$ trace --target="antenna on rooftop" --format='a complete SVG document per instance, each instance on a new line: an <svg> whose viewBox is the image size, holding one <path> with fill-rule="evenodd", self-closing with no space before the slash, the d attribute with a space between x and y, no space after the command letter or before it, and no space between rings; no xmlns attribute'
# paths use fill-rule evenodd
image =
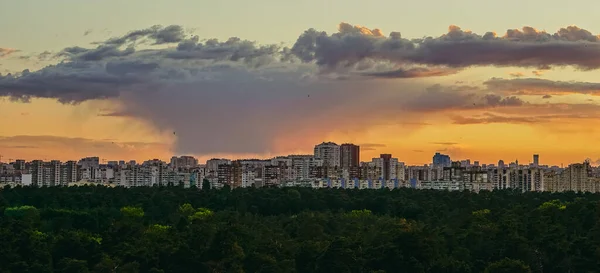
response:
<svg viewBox="0 0 600 273"><path fill-rule="evenodd" d="M0 156L0 164L2 161L3 156L1 154Z"/></svg>

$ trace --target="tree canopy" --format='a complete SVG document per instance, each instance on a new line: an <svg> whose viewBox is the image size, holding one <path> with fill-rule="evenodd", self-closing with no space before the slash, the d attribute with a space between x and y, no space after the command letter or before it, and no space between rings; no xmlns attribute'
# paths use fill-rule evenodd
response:
<svg viewBox="0 0 600 273"><path fill-rule="evenodd" d="M27 187L6 188L0 191L0 272L123 272L296 272L300 273L323 272L349 273L418 272L542 272L546 273L583 272L599 272L600 226L599 194L497 191L476 193L405 189L359 190L295 188L187 189L181 187L115 188L84 186L39 188Z"/></svg>

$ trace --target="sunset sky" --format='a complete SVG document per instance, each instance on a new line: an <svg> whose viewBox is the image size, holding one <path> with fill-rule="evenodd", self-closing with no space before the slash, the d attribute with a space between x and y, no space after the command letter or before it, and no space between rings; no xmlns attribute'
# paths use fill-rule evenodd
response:
<svg viewBox="0 0 600 273"><path fill-rule="evenodd" d="M296 153L312 153L313 146L323 141L350 142L361 145L361 160L366 161L385 152L409 164L427 164L436 151L448 154L455 160L468 159L489 163L518 160L527 164L537 152L542 164L556 165L600 159L600 21L600 2L587 0L567 2L534 0L522 1L362 1L346 0L260 1L40 0L4 0L0 2L0 153L3 163L10 159L77 159L87 156L99 156L105 160L167 158L173 155L194 155L202 161L212 157L259 158Z"/></svg>

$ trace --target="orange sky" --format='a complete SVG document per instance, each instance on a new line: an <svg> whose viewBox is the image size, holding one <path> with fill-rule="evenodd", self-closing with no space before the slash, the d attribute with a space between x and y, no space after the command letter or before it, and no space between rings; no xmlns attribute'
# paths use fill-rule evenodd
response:
<svg viewBox="0 0 600 273"><path fill-rule="evenodd" d="M523 163L531 162L532 154L539 153L543 164L557 164L581 161L589 157L600 157L600 146L595 145L600 139L600 119L567 119L538 124L486 124L460 125L452 124L448 117L456 113L425 114L420 124L375 125L361 131L349 132L334 128L323 141L350 142L364 145L361 153L363 162L382 153L390 153L409 164L425 164L431 162L432 155L437 151L451 155L453 159L469 159L484 162L495 163L500 159L507 161L518 159ZM0 126L0 153L5 161L9 159L54 159L67 160L90 156L98 156L107 160L129 159L142 160L153 158L168 159L172 154L172 143L177 140L167 132L161 133L144 123L131 118L115 117L101 117L96 115L105 105L100 102L88 102L75 106L66 106L50 100L37 99L28 104L11 102L7 99L0 101L0 123L11 126ZM311 153L314 145L320 141L301 137L297 139L283 139L275 145L277 150L293 153ZM214 156L233 157L265 157L277 155L268 153L259 155L194 155L203 160ZM386 147L372 147L368 144L382 144ZM468 115L478 114L472 111Z"/></svg>
<svg viewBox="0 0 600 273"><path fill-rule="evenodd" d="M243 82L224 93L228 84L206 93L191 93L209 90L204 86L178 90L162 87L127 90L110 99L87 100L78 104L64 104L52 99L33 98L30 102L22 102L0 97L0 153L3 162L12 159L74 160L88 156L98 156L106 160L143 160L158 158L166 160L177 153L196 156L202 161L214 157L241 158L266 158L279 155L312 153L314 145L324 141L362 145L361 160L366 161L383 153L390 153L401 161L414 165L430 163L435 152L447 153L455 160L468 159L485 163L510 162L517 159L522 163L530 163L533 154L539 154L541 164L556 165L600 158L600 107L597 96L563 88L554 90L535 88L521 92L484 89L485 81L495 78L511 79L530 78L569 82L576 81L593 83L598 73L566 66L542 71L512 67L468 67L456 74L420 79L380 79L346 83L338 79L329 85L306 85L288 86L286 81L253 90ZM233 146L232 139L243 140L245 135L262 146L257 153L192 153L184 150L195 144L176 128L194 127L198 136L211 136L196 142L206 150L212 145ZM35 71L55 62L46 60L36 63L25 57L34 56L16 49L0 57L4 69L12 73L27 68ZM520 105L493 105L479 104L482 98L493 91L502 98L513 95ZM269 143L260 143L258 131L278 126L283 129L269 131ZM261 71L259 84L273 82L271 71ZM209 135L216 128L236 127L220 136ZM93 93L93 86L81 86L79 91ZM233 82L236 71L232 69L226 83ZM172 115L165 119L152 113L168 113ZM261 91L262 96L253 96L248 90ZM445 104L458 97L458 104ZM225 104L230 100L239 100L238 104ZM288 88L296 93L278 92ZM261 100L266 97L273 98L267 103ZM301 79L320 76L315 73ZM217 97L223 94L233 94L229 97ZM179 146L185 136L187 143ZM335 91L322 90L330 86ZM329 102L324 107L319 101ZM200 124L213 124L202 128ZM229 138L238 134L242 138Z"/></svg>

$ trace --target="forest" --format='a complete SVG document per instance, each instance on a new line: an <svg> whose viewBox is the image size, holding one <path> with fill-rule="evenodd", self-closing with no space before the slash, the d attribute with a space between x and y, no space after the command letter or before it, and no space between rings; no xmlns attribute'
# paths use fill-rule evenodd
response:
<svg viewBox="0 0 600 273"><path fill-rule="evenodd" d="M115 188L87 186L83 187L7 187L0 190L0 273L87 272L109 273L160 272L236 272L310 273L457 272L515 273L526 272L562 273L569 272L600 272L600 215L598 194L500 191L474 193L405 189L357 190L292 188L186 189L182 187L161 187Z"/></svg>

